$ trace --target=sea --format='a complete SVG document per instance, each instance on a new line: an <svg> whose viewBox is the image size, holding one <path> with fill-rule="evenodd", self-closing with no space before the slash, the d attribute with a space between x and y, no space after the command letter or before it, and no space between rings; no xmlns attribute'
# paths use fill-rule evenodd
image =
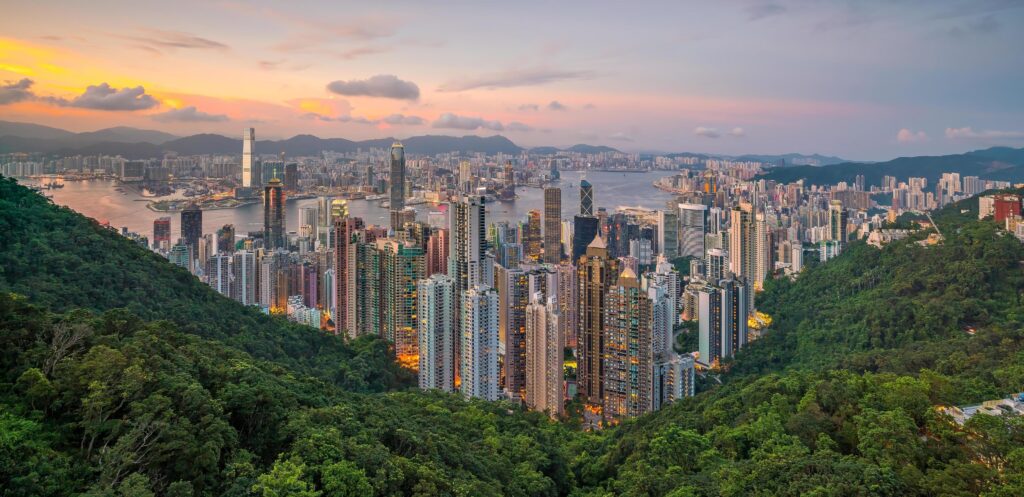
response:
<svg viewBox="0 0 1024 497"><path fill-rule="evenodd" d="M130 231L152 238L153 220L167 215L172 218L172 241L180 236L180 212L165 213L153 211L147 207L148 198L131 188L120 188L116 182L109 180L64 181L64 188L45 190L55 204L68 207L89 217L118 229L125 227ZM653 187L652 182L673 173L667 171L625 172L562 171L560 182L550 185L562 188L562 217L566 220L579 213L579 183L584 178L593 185L595 207L603 207L612 212L621 207L636 207L648 209L662 209L673 195ZM209 210L203 211L203 233L213 233L225 224L233 224L238 234L261 231L263 227L262 203L257 203L230 209ZM524 220L531 210L543 210L543 190L535 187L517 186L515 201L504 202L494 201L487 205L487 224L504 221L514 222ZM389 221L388 210L380 206L380 201L349 200L349 215L363 218L366 224L386 225ZM316 198L288 201L286 205L286 226L292 232L299 226L300 208L317 206ZM419 220L425 221L429 212L438 209L433 203L414 206ZM30 180L20 180L27 184L39 184Z"/></svg>

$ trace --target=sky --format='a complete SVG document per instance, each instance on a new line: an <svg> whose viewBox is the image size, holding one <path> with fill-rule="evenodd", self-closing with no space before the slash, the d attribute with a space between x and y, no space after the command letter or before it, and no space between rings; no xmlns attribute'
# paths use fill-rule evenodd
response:
<svg viewBox="0 0 1024 497"><path fill-rule="evenodd" d="M819 153L863 160L880 160L898 156L954 153L996 145L1024 146L1024 0L763 0L642 2L288 1L149 1L31 2L0 0L0 120L38 123L79 132L122 125L187 135L208 132L240 136L243 128L256 127L257 138L284 138L299 134L356 139L426 135L505 135L521 146L601 144L628 151L686 151L725 154L760 153Z"/></svg>

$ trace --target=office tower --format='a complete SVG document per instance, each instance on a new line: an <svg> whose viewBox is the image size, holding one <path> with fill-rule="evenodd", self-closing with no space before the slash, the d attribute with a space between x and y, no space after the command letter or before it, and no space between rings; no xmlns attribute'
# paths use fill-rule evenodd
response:
<svg viewBox="0 0 1024 497"><path fill-rule="evenodd" d="M400 365L409 369L416 369L418 365L418 340L416 334L418 325L416 319L417 282L424 278L425 266L425 258L423 248L405 244L393 239L376 240L377 249L380 254L382 307L383 337L394 345L396 358Z"/></svg>
<svg viewBox="0 0 1024 497"><path fill-rule="evenodd" d="M155 219L154 221L153 228L153 248L166 251L170 249L171 235L171 218L166 216Z"/></svg>
<svg viewBox="0 0 1024 497"><path fill-rule="evenodd" d="M397 141L392 144L390 155L390 175L389 180L390 196L390 210L393 212L399 212L405 209L405 153L403 145ZM397 231L402 225L395 225L393 221L391 228Z"/></svg>
<svg viewBox="0 0 1024 497"><path fill-rule="evenodd" d="M748 286L746 294L748 301L746 308L752 312L754 308L754 285L758 255L757 230L754 210L752 204L742 201L738 206L730 211L730 226L728 234L729 244L728 254L730 259L729 269L736 277L741 277Z"/></svg>
<svg viewBox="0 0 1024 497"><path fill-rule="evenodd" d="M748 314L747 297L748 286L740 279L728 278L715 285L708 284L698 292L699 348L699 362L710 367L716 366L725 358L732 358L738 350L747 344L747 318Z"/></svg>
<svg viewBox="0 0 1024 497"><path fill-rule="evenodd" d="M171 248L168 254L168 258L171 264L179 266L188 270L191 266L190 249L186 242L182 239L179 239L178 243Z"/></svg>
<svg viewBox="0 0 1024 497"><path fill-rule="evenodd" d="M217 231L217 252L221 254L232 254L235 250L235 229L233 224L226 224Z"/></svg>
<svg viewBox="0 0 1024 497"><path fill-rule="evenodd" d="M254 128L246 128L243 133L242 170L242 186L246 188L258 188L261 184L260 175L255 163L255 135Z"/></svg>
<svg viewBox="0 0 1024 497"><path fill-rule="evenodd" d="M198 258L199 252L199 243L202 236L202 212L196 204L190 204L180 213L181 236L190 252L190 260Z"/></svg>
<svg viewBox="0 0 1024 497"><path fill-rule="evenodd" d="M499 373L498 354L499 344L498 321L498 296L496 290L480 285L475 285L462 293L460 309L460 353L458 357L460 362L459 373L461 381L460 390L466 398L479 398L492 401L499 399Z"/></svg>
<svg viewBox="0 0 1024 497"><path fill-rule="evenodd" d="M355 337L357 326L355 315L356 300L350 290L359 290L352 287L351 282L354 278L356 251L354 244L354 232L364 228L362 219L357 217L348 217L347 206L343 206L338 216L333 219L335 245L334 254L335 286L334 293L337 307L333 316L336 333L347 332L349 337Z"/></svg>
<svg viewBox="0 0 1024 497"><path fill-rule="evenodd" d="M426 276L430 276L436 274L447 274L447 265L449 245L449 231L445 228L433 230L427 242L427 256Z"/></svg>
<svg viewBox="0 0 1024 497"><path fill-rule="evenodd" d="M267 184L264 190L264 246L269 250L274 250L280 248L287 248L285 225L285 207L286 197L280 179L272 178Z"/></svg>
<svg viewBox="0 0 1024 497"><path fill-rule="evenodd" d="M283 183L286 190L292 192L298 192L298 178L297 163L291 162L284 165L284 170Z"/></svg>
<svg viewBox="0 0 1024 497"><path fill-rule="evenodd" d="M580 215L586 217L594 217L594 211L593 207L594 203L593 198L593 186L587 180L583 179L580 183Z"/></svg>
<svg viewBox="0 0 1024 497"><path fill-rule="evenodd" d="M670 207L658 212L657 220L658 224L658 251L663 254L669 259L673 259L679 256L679 221L678 212L675 207Z"/></svg>
<svg viewBox="0 0 1024 497"><path fill-rule="evenodd" d="M847 240L848 213L843 207L840 201L833 200L829 204L829 240L836 241L845 244Z"/></svg>
<svg viewBox="0 0 1024 497"><path fill-rule="evenodd" d="M541 224L541 213L537 210L531 210L528 214L528 218L526 230L523 243L525 250L525 256L529 261L537 262L541 260L541 247L542 243Z"/></svg>
<svg viewBox="0 0 1024 497"><path fill-rule="evenodd" d="M561 260L561 189L556 187L544 188L544 262L552 264L558 264Z"/></svg>
<svg viewBox="0 0 1024 497"><path fill-rule="evenodd" d="M499 301L499 335L504 345L504 358L503 365L505 389L514 400L525 400L526 388L526 362L527 358L526 339L526 309L529 304L530 294L530 278L522 268L508 269L498 265L495 272L495 284Z"/></svg>
<svg viewBox="0 0 1024 497"><path fill-rule="evenodd" d="M261 178L264 186L274 179L276 179L281 182L283 188L284 184L284 176L285 162L272 160L270 161L258 161Z"/></svg>
<svg viewBox="0 0 1024 497"><path fill-rule="evenodd" d="M536 292L526 310L526 370L525 403L531 409L547 413L555 419L563 412L563 393L564 375L563 371L564 337L562 333L561 316L556 299L549 296L546 305L540 292Z"/></svg>
<svg viewBox="0 0 1024 497"><path fill-rule="evenodd" d="M233 281L232 288L232 298L244 305L257 305L257 270L255 253L247 250L241 250L234 253L233 260L231 265Z"/></svg>
<svg viewBox="0 0 1024 497"><path fill-rule="evenodd" d="M221 294L230 298L232 295L232 270L231 265L232 261L232 257L228 252L214 255L208 259L206 273L208 280L208 284L216 291Z"/></svg>
<svg viewBox="0 0 1024 497"><path fill-rule="evenodd" d="M680 246L679 256L702 258L704 254L704 244L708 221L708 206L701 204L682 203L678 205L680 228L679 238Z"/></svg>
<svg viewBox="0 0 1024 497"><path fill-rule="evenodd" d="M454 281L445 274L436 274L418 282L417 295L417 310L419 353L418 384L421 389L438 389L448 392L454 391L455 385L454 342L456 338L455 331L456 325Z"/></svg>
<svg viewBox="0 0 1024 497"><path fill-rule="evenodd" d="M604 329L605 325L604 316L606 309L605 301L609 288L616 283L618 275L617 260L609 258L604 240L598 234L587 248L586 255L580 259L577 269L578 279L579 317L578 371L577 378L578 390L590 404L598 405L602 403L604 395L603 382Z"/></svg>
<svg viewBox="0 0 1024 497"><path fill-rule="evenodd" d="M652 316L651 302L641 289L636 274L627 267L619 276L616 283L609 288L604 315L604 328L603 415L607 419L639 416L652 411L653 383Z"/></svg>
<svg viewBox="0 0 1024 497"><path fill-rule="evenodd" d="M314 206L312 207L302 207L299 211L299 236L306 237L312 240L316 240L317 236L317 229L319 218L318 208Z"/></svg>
<svg viewBox="0 0 1024 497"><path fill-rule="evenodd" d="M653 410L659 410L669 404L685 397L691 397L695 395L695 361L691 355L680 355L675 353L655 358L653 386L654 390L653 399Z"/></svg>
<svg viewBox="0 0 1024 497"><path fill-rule="evenodd" d="M287 253L282 251L265 253L259 262L260 269L259 282L259 302L261 306L268 309L271 314L285 314L287 309L289 260Z"/></svg>
<svg viewBox="0 0 1024 497"><path fill-rule="evenodd" d="M586 254L587 247L594 238L599 233L599 220L595 217L578 215L574 217L572 247L572 262L575 263Z"/></svg>
<svg viewBox="0 0 1024 497"><path fill-rule="evenodd" d="M631 235L627 216L622 213L614 213L609 217L608 224L608 237L606 238L609 250L609 255L614 258L620 258L628 255L629 249L629 240L633 237L638 236L638 226L632 224L633 230L633 234Z"/></svg>
<svg viewBox="0 0 1024 497"><path fill-rule="evenodd" d="M791 260L791 271L794 273L798 273L802 270L804 262L802 243L797 240L794 240L791 249L790 262Z"/></svg>
<svg viewBox="0 0 1024 497"><path fill-rule="evenodd" d="M457 298L456 303L457 309L461 305L463 292L477 285L484 283L485 277L484 270L486 243L486 219L484 197L479 195L467 195L449 205L449 226L448 275L454 279ZM461 334L462 329L456 329ZM455 345L461 346L461 341Z"/></svg>

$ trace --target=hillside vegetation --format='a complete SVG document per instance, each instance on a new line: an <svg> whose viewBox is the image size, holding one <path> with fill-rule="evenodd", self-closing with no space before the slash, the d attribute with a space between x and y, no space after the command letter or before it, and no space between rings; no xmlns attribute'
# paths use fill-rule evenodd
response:
<svg viewBox="0 0 1024 497"><path fill-rule="evenodd" d="M996 225L950 209L936 217L947 239L941 246L921 247L908 240L880 250L856 243L836 260L811 268L794 282L775 281L760 297L775 322L765 337L746 348L710 390L658 412L595 434L503 402L464 401L460 396L412 391L380 340L365 338L351 343L256 313L214 293L177 268L86 219L6 180L0 184L0 495L181 496L256 496L457 495L461 496L920 495L1024 495L1024 420L977 416L961 428L935 410L934 405L970 403L1024 389L1022 244L998 232Z"/></svg>

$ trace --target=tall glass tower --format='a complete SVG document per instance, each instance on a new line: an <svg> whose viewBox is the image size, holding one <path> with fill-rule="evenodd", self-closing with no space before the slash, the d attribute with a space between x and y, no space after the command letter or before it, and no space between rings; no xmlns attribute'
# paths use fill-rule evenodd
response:
<svg viewBox="0 0 1024 497"><path fill-rule="evenodd" d="M242 186L248 188L256 187L260 184L259 175L259 171L255 170L254 157L255 149L254 151L255 137L254 128L247 128L243 130L242 172Z"/></svg>
<svg viewBox="0 0 1024 497"><path fill-rule="evenodd" d="M397 141L391 146L390 163L390 208L393 213L403 211L405 206L404 201L405 175L405 153L403 145ZM394 225L400 216L391 215L393 229L397 231L401 226Z"/></svg>

